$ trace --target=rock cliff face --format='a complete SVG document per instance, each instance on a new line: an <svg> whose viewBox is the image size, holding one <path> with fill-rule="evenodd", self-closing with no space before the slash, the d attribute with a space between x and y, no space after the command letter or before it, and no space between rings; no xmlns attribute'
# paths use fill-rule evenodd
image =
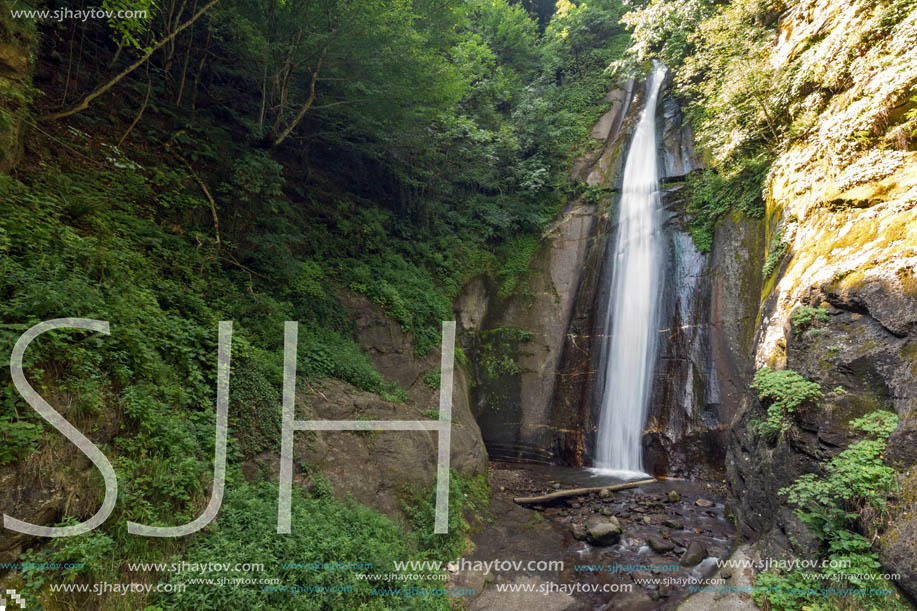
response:
<svg viewBox="0 0 917 611"><path fill-rule="evenodd" d="M891 499L893 520L879 543L881 560L888 571L902 574L900 584L912 597L917 596L917 564L914 466L917 458L917 160L907 135L916 127L906 118L917 83L917 10L892 25L881 25L882 11L866 2L838 3L825 0L807 0L796 5L781 18L779 40L771 57L776 66L795 64L799 91L812 91L793 108L805 130L775 161L767 184L767 239L771 251L786 251L772 277L765 279L755 334L754 366L788 367L819 383L826 395L820 405L797 415L798 434L771 447L752 432L748 422L762 413L758 403L747 399L733 424L727 462L739 529L749 538L760 538L771 554L791 549L802 553L807 531L776 493L805 472L819 472L821 463L852 443L848 421L879 408L895 410L900 424L889 440L887 459L901 474L901 490ZM806 329L794 328L790 316L800 306L825 307L828 320ZM892 29L863 52L862 41L883 27Z"/></svg>
<svg viewBox="0 0 917 611"><path fill-rule="evenodd" d="M554 461L554 442L566 422L562 415L551 409L569 319L576 304L577 291L584 269L583 265L596 241L603 239L596 229L602 221L596 206L575 201L547 232L536 254L524 292L507 298L500 297L495 286L482 277L466 287L458 301L458 316L465 343L475 368L476 381L473 387L473 407L491 457L500 459L550 462Z"/></svg>
<svg viewBox="0 0 917 611"><path fill-rule="evenodd" d="M433 432L396 431L374 433L318 432L313 440L303 433L294 445L294 472L298 462L303 461L323 472L339 496L351 495L357 501L380 511L397 520L401 518L399 501L409 494L429 491L434 482L437 452L437 434ZM393 420L421 420L429 417L422 412L438 409L438 393L423 381L424 372L440 370L440 350L433 350L422 359L416 357L410 335L365 296L348 292L340 297L356 327L357 340L370 357L376 369L387 380L394 381L407 392L408 400L403 403L386 402L371 393L358 391L346 383L329 380L324 388L303 389L298 402L298 418ZM468 378L462 366L456 366L452 406L453 422L451 436L450 466L467 475L485 473L488 456L478 426L470 410Z"/></svg>
<svg viewBox="0 0 917 611"><path fill-rule="evenodd" d="M457 314L466 347L476 367L472 402L491 458L583 465L595 431L595 418L589 413L587 391L592 376L591 351L594 304L597 294L609 224L609 206L617 187L631 130L640 107L641 87L629 81L608 94L609 108L590 133L597 145L574 165L571 177L604 191L596 204L582 198L572 202L544 234L528 274L526 289L502 298L491 281L481 277L470 283L456 301Z"/></svg>

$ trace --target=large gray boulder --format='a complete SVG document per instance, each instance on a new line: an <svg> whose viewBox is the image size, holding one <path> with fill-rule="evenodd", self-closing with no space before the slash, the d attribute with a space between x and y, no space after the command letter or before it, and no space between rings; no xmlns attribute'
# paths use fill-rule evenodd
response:
<svg viewBox="0 0 917 611"><path fill-rule="evenodd" d="M619 522L614 516L593 516L586 521L586 536L589 543L599 546L608 546L613 545L619 542L623 531Z"/></svg>

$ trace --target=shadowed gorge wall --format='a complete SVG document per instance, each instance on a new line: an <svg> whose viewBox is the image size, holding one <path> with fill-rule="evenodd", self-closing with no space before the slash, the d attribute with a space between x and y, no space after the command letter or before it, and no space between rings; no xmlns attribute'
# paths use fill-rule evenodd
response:
<svg viewBox="0 0 917 611"><path fill-rule="evenodd" d="M885 458L899 473L899 490L889 497L891 519L876 543L884 569L901 574L900 586L913 598L917 593L917 556L914 545L914 467L917 462L917 348L917 155L912 144L901 147L896 143L917 82L917 11L904 16L864 53L856 46L875 28L883 9L868 10L861 2L847 4L809 0L795 6L781 17L772 58L777 65L799 65L799 77L819 82L841 78L838 94L819 90L810 94L809 128L776 158L767 183L767 239L777 265L763 287L754 338L754 365L791 369L818 383L825 397L793 417L793 434L774 442L767 440L755 430L764 410L754 398L744 401L730 434L727 462L735 512L741 532L769 554L807 553L808 530L777 492L805 473L824 473L824 464L859 439L849 426L850 421L876 410L893 410L900 422L890 437ZM811 322L797 316L806 307L824 312Z"/></svg>

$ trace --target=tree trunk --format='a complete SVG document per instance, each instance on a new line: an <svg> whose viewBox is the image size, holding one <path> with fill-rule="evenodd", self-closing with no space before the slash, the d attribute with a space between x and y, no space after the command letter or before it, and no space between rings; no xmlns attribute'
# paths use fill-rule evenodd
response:
<svg viewBox="0 0 917 611"><path fill-rule="evenodd" d="M195 77L191 98L191 109L195 111L196 105L196 100L199 83L209 50L211 37L211 31L210 27L212 20L208 22L207 35L204 50L202 54L197 73Z"/></svg>
<svg viewBox="0 0 917 611"><path fill-rule="evenodd" d="M152 88L152 79L150 74L149 65L147 65L148 88L143 102L137 115L120 139L117 146L121 147L123 143L142 117L143 114L148 105Z"/></svg>
<svg viewBox="0 0 917 611"><path fill-rule="evenodd" d="M316 97L316 84L321 68L324 59L328 50L328 44L322 50L314 71L313 71L310 84L310 92L306 101L291 123L282 131L276 137L272 145L274 147L278 146L288 137L291 132L302 119L311 107Z"/></svg>
<svg viewBox="0 0 917 611"><path fill-rule="evenodd" d="M562 490L544 495L532 497L517 497L513 499L515 503L525 505L548 504L571 497L588 495L594 493L598 493L603 490L613 491L629 489L654 483L658 480L654 478L646 479L608 486L591 487L566 490Z"/></svg>

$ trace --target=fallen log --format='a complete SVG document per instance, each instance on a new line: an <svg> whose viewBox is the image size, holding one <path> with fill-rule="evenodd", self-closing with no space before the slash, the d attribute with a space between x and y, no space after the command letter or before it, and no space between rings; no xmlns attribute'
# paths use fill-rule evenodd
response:
<svg viewBox="0 0 917 611"><path fill-rule="evenodd" d="M517 497L512 500L517 504L524 505L549 504L564 499L576 496L581 496L599 492L603 490L608 490L609 492L634 488L645 485L651 484L657 481L655 478L641 480L628 482L607 486L591 487L562 490L544 495L529 497Z"/></svg>

